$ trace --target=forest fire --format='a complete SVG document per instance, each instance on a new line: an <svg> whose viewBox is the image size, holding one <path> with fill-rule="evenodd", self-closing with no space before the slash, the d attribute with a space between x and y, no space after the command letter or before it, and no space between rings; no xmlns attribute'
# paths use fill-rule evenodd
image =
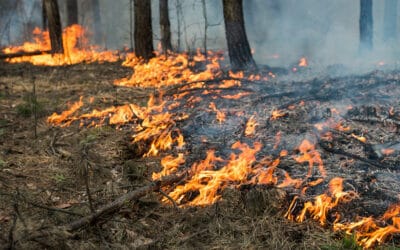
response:
<svg viewBox="0 0 400 250"><path fill-rule="evenodd" d="M11 58L6 61L13 63L28 62L37 65L56 66L76 64L80 63L103 62L116 62L119 58L117 51L100 51L94 46L89 45L85 29L79 25L73 25L64 29L62 36L63 36L64 50L64 54L56 54L52 55L48 53L45 53L41 55L23 56L15 58ZM49 32L40 30L38 27L33 32L34 38L34 42L26 42L20 46L11 46L3 49L3 53L8 54L21 52L48 51L51 49L50 43Z"/></svg>
<svg viewBox="0 0 400 250"><path fill-rule="evenodd" d="M158 17L151 14L152 1L130 1L130 19L117 24L125 29L121 45L108 33L98 31L114 24L98 18L101 12L97 0L87 4L93 9L93 21L77 15L84 5L75 1L65 2L67 17L61 16L56 0L43 0L41 5L44 31L37 28L33 31L33 42L3 48L1 58L12 73L0 79L0 105L9 108L8 113L0 115L0 135L8 130L10 145L0 147L0 188L12 186L2 180L3 174L18 181L28 190L40 190L40 200L46 200L46 206L30 201L16 187L8 196L14 199L5 216L0 210L0 222L7 221L8 238L1 235L0 242L9 241L10 249L32 242L61 230L70 238L78 230L100 223L119 230L123 240L132 240L131 244L110 245L130 248L153 247L198 249L199 245L186 243L190 241L207 241L214 232L215 247L222 242L220 230L232 230L226 237L233 238L243 233L229 223L255 224L244 229L250 236L242 241L240 248L262 248L273 234L268 232L254 233L259 228L275 219L283 231L290 227L319 228L325 235L330 230L329 238L345 249L348 234L354 247L372 248L392 242L398 245L400 237L400 110L398 102L400 71L385 58L377 60L373 52L372 22L372 5L364 6L372 1L361 1L359 21L359 47L347 41L334 46L345 44L344 53L353 61L351 51L358 51L359 61L386 62L358 67L350 62L341 62L336 52L321 48L331 44L334 31L347 31L332 24L322 25L318 30L291 28L287 18L282 26L290 35L281 36L282 30L269 31L250 45L244 26L243 7L255 9L263 0L244 4L241 0L221 1L218 9L215 1L202 1L203 17L200 32L187 23L184 1L176 1L176 6L168 6L168 1L159 1ZM11 158L28 150L19 139L28 137L10 116L30 127L33 119L35 140L29 146L34 155L42 151L47 165L68 165L58 173L46 168L48 182L38 186L31 183L35 176L24 172L24 166ZM25 239L29 230L18 209L31 206L79 217L64 225L43 229ZM208 225L194 233L186 230L188 224L198 225L198 219L192 211L199 211L206 216ZM120 51L103 50L89 43L88 32L79 21L93 34L92 40L111 48L127 48ZM276 14L275 18L289 11L281 7L282 1L266 1ZM206 16L209 10L222 10L221 27ZM167 234L157 237L154 225L164 220ZM172 31L169 16L174 7L178 29ZM296 234L289 233L289 250L298 244ZM99 232L97 241L107 241L111 234ZM314 9L313 21L325 18ZM312 43L313 33L325 33ZM171 238L177 238L170 247L163 244ZM263 39L268 39L271 43L260 49ZM17 38L29 37L30 28ZM225 222L225 214L233 211L234 215ZM395 41L386 37L384 47ZM12 95L16 98L10 102L2 101ZM324 248L313 241L311 248ZM67 196L65 190L71 191L77 197ZM262 243L257 246L250 245L255 239ZM28 161L36 172L39 166ZM152 20L160 21L154 30ZM300 38L295 47L289 45ZM221 33L226 43L220 42ZM153 46L158 41L158 52ZM276 233L280 239L285 233ZM67 26L60 24L67 19Z"/></svg>
<svg viewBox="0 0 400 250"><path fill-rule="evenodd" d="M334 136L330 130L340 131L362 142L366 142L365 137L353 134L350 126L345 126L336 111L335 116L315 125L318 133L314 139L303 139L295 149L283 149L275 159L270 156L258 161L258 155L264 146L258 141L257 128L260 122L254 118L261 115L256 113L246 118L247 121L243 132L245 136L252 139L252 144L237 141L232 144L229 157L218 156L216 150L208 149L205 159L187 165L188 152L184 150L188 140L177 123L190 119L184 108L185 100L193 100L185 92L200 88L202 95L196 102L203 103L215 93L222 92L203 91L203 84L196 84L181 87L182 93L171 99L165 98L161 95L157 98L151 97L146 107L140 107L135 104L128 104L80 115L74 115L83 104L81 100L59 115L54 114L48 118L48 123L59 126L69 126L74 121L80 121L81 125L96 126L109 124L114 125L133 124L133 143L149 142L148 150L142 157L164 155L161 161L162 170L153 174L153 179L157 180L167 175L172 175L187 171L188 177L185 182L169 191L168 195L180 206L203 206L218 202L224 189L239 187L245 185L265 185L285 189L299 189L299 195L294 197L286 214L287 218L301 223L309 217L317 221L324 226L333 224L334 229L350 233L356 232L358 243L368 248L399 232L397 219L398 213L390 213L394 208L389 209L382 218L386 221L393 220L393 225L382 227L371 217L358 219L354 222L346 222L337 214L331 214L337 207L357 199L359 195L353 190L345 191L343 185L345 179L338 177L329 177L328 171L324 165L322 156L316 146L317 137L326 138L329 131L331 141ZM178 57L181 63L176 65L176 61L170 64L169 59L155 60L149 64L131 63L140 72L125 82L124 86L159 86L195 79L213 79L212 72L220 72L220 68L214 66L214 61L205 70L205 74L187 71L186 67L190 64L185 57ZM308 167L301 177L293 178L290 172L280 169L281 162L290 157L301 166L306 163ZM211 98L206 108L215 113L214 120L222 127L230 123L229 109L217 110L217 103ZM328 191L315 196L312 201L301 202L312 187L319 186L329 180ZM242 85L238 80L224 80L216 87L230 91ZM159 64L159 62L167 62L160 71L160 75L146 76L141 70L151 70L154 63ZM284 110L272 110L270 122L278 122L279 118L290 115ZM281 132L277 132L274 149L278 148L284 138ZM248 79L241 73L234 75L235 79ZM187 73L176 76L180 69ZM166 152L178 150L177 154L170 154ZM295 106L289 106L290 111L296 110ZM171 74L166 75L170 66ZM229 101L239 101L240 97ZM300 107L307 105L302 101ZM169 203L169 199L165 198L164 202ZM336 219L331 222L332 215ZM202 139L203 143L209 141Z"/></svg>

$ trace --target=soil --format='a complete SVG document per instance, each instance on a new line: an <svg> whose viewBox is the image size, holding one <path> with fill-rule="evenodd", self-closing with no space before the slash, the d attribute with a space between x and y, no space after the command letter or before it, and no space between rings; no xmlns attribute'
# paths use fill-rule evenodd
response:
<svg viewBox="0 0 400 250"><path fill-rule="evenodd" d="M292 222L283 218L290 201L285 190L263 186L252 186L235 189L229 188L223 191L221 200L210 206L178 207L162 201L163 195L157 192L151 193L125 206L111 217L103 218L95 224L72 234L60 231L35 240L27 240L32 232L66 224L112 201L122 195L150 183L152 171L160 169L160 157L138 158L132 155L131 130L109 126L93 127L80 127L78 123L65 127L53 127L46 122L46 118L54 112L59 113L82 96L95 99L85 107L88 111L126 103L134 103L144 106L154 89L134 88L118 88L113 85L113 80L132 75L132 70L121 66L121 62L98 64L83 64L60 67L42 67L25 64L0 64L0 247L7 249L70 248L79 249L133 249L178 249L238 249L341 249L356 248L353 240L311 221L300 223ZM385 172L378 172L374 178L389 178ZM397 244L394 239L388 246Z"/></svg>

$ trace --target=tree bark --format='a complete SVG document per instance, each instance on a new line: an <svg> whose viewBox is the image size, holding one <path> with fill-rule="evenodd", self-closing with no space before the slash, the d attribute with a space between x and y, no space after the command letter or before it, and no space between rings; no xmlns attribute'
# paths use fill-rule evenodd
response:
<svg viewBox="0 0 400 250"><path fill-rule="evenodd" d="M67 0L67 25L70 26L76 24L78 24L78 4L77 0Z"/></svg>
<svg viewBox="0 0 400 250"><path fill-rule="evenodd" d="M47 30L47 17L46 10L44 2L44 0L42 0L42 28L43 30Z"/></svg>
<svg viewBox="0 0 400 250"><path fill-rule="evenodd" d="M397 14L398 0L385 0L384 13L384 21L383 40L386 42L394 42L397 38Z"/></svg>
<svg viewBox="0 0 400 250"><path fill-rule="evenodd" d="M172 51L171 36L170 22L169 13L169 9L168 0L159 0L160 23L161 37L161 41L162 51L165 53L169 52L167 51Z"/></svg>
<svg viewBox="0 0 400 250"><path fill-rule="evenodd" d="M134 0L134 32L135 52L136 56L142 58L147 61L154 56L153 39L151 17L151 0Z"/></svg>
<svg viewBox="0 0 400 250"><path fill-rule="evenodd" d="M63 53L64 49L63 48L62 33L62 29L59 10L57 0L43 0L43 2L48 22L51 46L52 53Z"/></svg>
<svg viewBox="0 0 400 250"><path fill-rule="evenodd" d="M366 52L372 50L373 46L373 21L372 4L372 0L360 0L360 17L359 21L360 37L360 51L362 52Z"/></svg>
<svg viewBox="0 0 400 250"><path fill-rule="evenodd" d="M223 0L223 8L225 27L226 37L228 48L228 50L231 66L233 70L243 70L251 68L256 68L255 62L252 56L246 33L244 24L243 9L243 0Z"/></svg>

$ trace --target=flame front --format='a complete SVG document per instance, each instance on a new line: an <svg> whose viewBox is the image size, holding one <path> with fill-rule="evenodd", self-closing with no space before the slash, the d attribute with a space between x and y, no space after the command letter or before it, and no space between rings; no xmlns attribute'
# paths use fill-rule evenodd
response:
<svg viewBox="0 0 400 250"><path fill-rule="evenodd" d="M64 54L46 54L30 56L24 56L6 60L11 63L29 62L35 65L57 66L81 63L84 62L88 63L91 62L116 62L119 58L116 51L99 51L97 47L89 45L85 29L79 25L73 25L64 29L62 36L64 49ZM13 46L3 49L3 53L8 54L16 53L20 52L47 51L51 50L49 32L47 31L42 31L38 28L35 28L33 32L34 38L34 42L26 42L20 46Z"/></svg>

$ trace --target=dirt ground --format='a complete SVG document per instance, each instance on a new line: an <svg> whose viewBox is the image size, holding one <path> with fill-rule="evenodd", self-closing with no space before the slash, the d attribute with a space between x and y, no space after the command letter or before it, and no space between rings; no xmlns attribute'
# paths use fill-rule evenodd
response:
<svg viewBox="0 0 400 250"><path fill-rule="evenodd" d="M65 224L91 212L91 206L95 209L109 203L123 194L149 184L152 171L159 169L161 159L156 157L139 159L133 155L129 144L132 133L129 129L118 129L108 126L97 128L79 127L77 123L65 128L53 127L47 124L46 118L54 112L59 113L67 108L67 103L78 101L80 96L95 98L93 102L84 106L91 109L126 103L145 104L152 89L128 88L116 88L112 83L116 79L128 76L132 73L131 69L122 67L119 63L85 64L61 67L40 67L27 64L12 64L0 63L0 248L9 249L133 249L312 249L357 249L352 239L326 229L313 222L296 223L286 220L283 215L288 205L283 192L275 188L253 187L224 191L221 201L206 207L175 208L172 204L161 203L162 194L151 193L127 205L112 217L104 218L96 224L70 234L62 231L56 232L39 239L27 240L33 232Z"/></svg>

